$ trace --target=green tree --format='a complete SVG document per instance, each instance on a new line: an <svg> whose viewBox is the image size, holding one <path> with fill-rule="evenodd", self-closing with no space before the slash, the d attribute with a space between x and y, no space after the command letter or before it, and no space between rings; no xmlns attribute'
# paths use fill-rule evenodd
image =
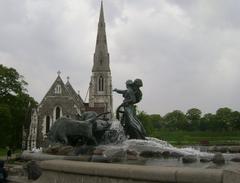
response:
<svg viewBox="0 0 240 183"><path fill-rule="evenodd" d="M151 114L150 116L149 114L150 120L150 121L154 129L160 129L162 126L161 121L163 121L162 117L158 114Z"/></svg>
<svg viewBox="0 0 240 183"><path fill-rule="evenodd" d="M189 109L186 114L186 117L188 121L189 125L189 130L199 130L200 121L202 112L200 112L202 111L196 108L191 108L193 109Z"/></svg>
<svg viewBox="0 0 240 183"><path fill-rule="evenodd" d="M232 130L240 130L240 112L236 111L234 111L233 113L232 111L231 125Z"/></svg>
<svg viewBox="0 0 240 183"><path fill-rule="evenodd" d="M8 68L0 64L0 96L1 100L8 99L9 99L9 96L14 96L20 94L21 94L26 91L27 82L23 80L23 76L19 75L19 73L13 68Z"/></svg>
<svg viewBox="0 0 240 183"><path fill-rule="evenodd" d="M232 110L230 108L224 107L226 108L221 108L216 111L216 128L219 130L228 130L231 128L232 114Z"/></svg>
<svg viewBox="0 0 240 183"><path fill-rule="evenodd" d="M137 116L139 120L140 120L144 127L148 135L151 136L152 132L153 134L154 128L151 122L150 117L146 112L142 111L140 112L138 112Z"/></svg>
<svg viewBox="0 0 240 183"><path fill-rule="evenodd" d="M166 114L163 119L164 119L164 121L166 128L170 129L171 130L185 130L189 128L189 126L187 122L187 119L185 115L182 111L178 110L176 110L172 112Z"/></svg>
<svg viewBox="0 0 240 183"><path fill-rule="evenodd" d="M8 145L7 143L10 142L11 138L12 121L11 117L12 118L10 110L11 109L7 106L9 105L0 104L0 144L3 148L4 147Z"/></svg>
<svg viewBox="0 0 240 183"><path fill-rule="evenodd" d="M30 122L30 114L31 108L36 106L36 101L25 92L27 92L26 88L27 84L22 77L16 70L12 68L8 68L0 64L0 104L1 110L0 114L1 124L4 128L0 128L0 134L4 134L5 140L0 145L3 147L7 145L20 147L22 138L22 126L28 127Z"/></svg>
<svg viewBox="0 0 240 183"><path fill-rule="evenodd" d="M200 127L199 125L200 130L205 131L214 129L214 127L215 115L211 114L212 113L208 113L206 114L201 118L200 123Z"/></svg>

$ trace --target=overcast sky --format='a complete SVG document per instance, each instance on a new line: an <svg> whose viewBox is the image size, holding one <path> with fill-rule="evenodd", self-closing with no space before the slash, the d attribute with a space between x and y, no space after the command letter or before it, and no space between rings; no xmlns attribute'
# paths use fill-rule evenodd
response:
<svg viewBox="0 0 240 183"><path fill-rule="evenodd" d="M110 56L110 64L112 75L113 88L124 88L126 79L141 78L144 82L142 102L139 104L139 108L149 113L158 113L162 115L177 109L184 112L193 107L200 108L204 112L214 112L221 107L228 107L240 111L240 20L240 0L234 0L113 0L104 0L104 8L108 45ZM80 90L80 95L85 98L90 79L96 38L100 6L100 0L0 0L0 64L16 68L29 84L28 89L30 95L32 95L39 103L56 78L58 69L62 72L61 77L65 82L68 75L75 90ZM113 94L115 109L122 100L121 96Z"/></svg>

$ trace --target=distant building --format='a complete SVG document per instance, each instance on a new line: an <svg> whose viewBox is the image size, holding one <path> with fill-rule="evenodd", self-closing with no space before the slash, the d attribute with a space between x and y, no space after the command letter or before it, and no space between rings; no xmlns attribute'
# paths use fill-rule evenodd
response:
<svg viewBox="0 0 240 183"><path fill-rule="evenodd" d="M31 122L27 142L27 149L31 149L42 146L50 128L59 117L66 116L64 117L75 119L77 116L86 111L95 111L98 113L109 112L111 113L107 116L111 118L112 112L112 81L110 68L109 61L109 55L108 51L103 8L103 4L101 3L100 15L99 19L97 36L96 45L94 56L94 62L92 70L92 74L90 83L89 88L89 103L85 103L79 94L77 94L70 83L69 76L66 83L63 82L60 75L60 70L56 79L38 106L37 109L33 109L31 118Z"/></svg>

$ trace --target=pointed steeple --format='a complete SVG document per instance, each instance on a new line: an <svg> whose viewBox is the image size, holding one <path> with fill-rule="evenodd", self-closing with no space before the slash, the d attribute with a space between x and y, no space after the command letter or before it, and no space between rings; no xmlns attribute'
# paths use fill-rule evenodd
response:
<svg viewBox="0 0 240 183"><path fill-rule="evenodd" d="M103 7L103 3L101 0L100 17L99 15L98 30L97 35L96 46L94 56L94 62L92 70L92 74L89 89L89 107L93 109L90 110L97 110L97 112L102 111L107 112L111 112L113 111L112 106L112 80L110 68L109 54L108 51L106 33L105 27L104 12ZM109 114L110 118L112 114Z"/></svg>
<svg viewBox="0 0 240 183"><path fill-rule="evenodd" d="M102 22L103 22L105 26L104 16L103 5L103 1L101 1L100 15L99 19L99 23Z"/></svg>
<svg viewBox="0 0 240 183"><path fill-rule="evenodd" d="M100 15L99 17L98 28L96 44L94 56L94 63L92 71L94 72L97 71L110 71L109 62L109 55L108 51L106 33L105 26L104 13L103 6L103 2L101 1Z"/></svg>

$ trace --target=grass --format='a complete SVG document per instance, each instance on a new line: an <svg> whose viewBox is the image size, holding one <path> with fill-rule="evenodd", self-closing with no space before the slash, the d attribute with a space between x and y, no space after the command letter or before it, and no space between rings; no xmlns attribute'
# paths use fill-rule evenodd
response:
<svg viewBox="0 0 240 183"><path fill-rule="evenodd" d="M0 148L0 157L5 156L7 156L7 149L5 148ZM16 149L14 152L14 154L17 154L21 152L21 150L20 149ZM13 152L12 153L13 155Z"/></svg>
<svg viewBox="0 0 240 183"><path fill-rule="evenodd" d="M240 145L240 133L239 131L229 132L209 132L211 131L204 132L195 131L197 132L191 131L193 132L185 131L175 131L157 130L159 131L155 131L150 135L169 142L174 145L196 145L205 143L207 145Z"/></svg>
<svg viewBox="0 0 240 183"><path fill-rule="evenodd" d="M0 156L6 156L7 152L7 149L5 148L0 148Z"/></svg>

